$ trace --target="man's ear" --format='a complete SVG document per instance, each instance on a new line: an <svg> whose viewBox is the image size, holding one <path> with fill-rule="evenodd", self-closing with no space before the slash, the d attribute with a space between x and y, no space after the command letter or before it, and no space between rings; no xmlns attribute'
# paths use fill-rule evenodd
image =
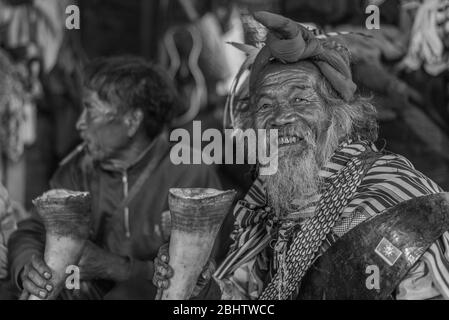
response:
<svg viewBox="0 0 449 320"><path fill-rule="evenodd" d="M130 112L126 115L124 120L127 127L127 134L130 138L134 136L138 130L143 121L144 116L142 110L138 109Z"/></svg>

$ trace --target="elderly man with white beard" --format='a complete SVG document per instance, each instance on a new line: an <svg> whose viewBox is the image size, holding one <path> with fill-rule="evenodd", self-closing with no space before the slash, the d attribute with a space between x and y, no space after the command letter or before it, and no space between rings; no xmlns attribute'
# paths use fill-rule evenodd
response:
<svg viewBox="0 0 449 320"><path fill-rule="evenodd" d="M247 85L249 96L245 97L245 89L235 93L235 105L230 105L234 125L239 128L278 129L279 139L278 172L271 176L258 176L244 199L238 202L234 210L235 227L231 236L233 243L226 259L213 273L213 263L207 264L191 298L218 299L449 299L449 196L433 181L418 171L404 157L376 148L377 128L375 109L368 100L359 96L352 80L348 50L330 37L322 39L295 22L280 16L260 11L254 17L269 30L265 46L251 63L251 71ZM161 248L155 262L154 284L161 290L169 286L173 271L169 264L167 246Z"/></svg>

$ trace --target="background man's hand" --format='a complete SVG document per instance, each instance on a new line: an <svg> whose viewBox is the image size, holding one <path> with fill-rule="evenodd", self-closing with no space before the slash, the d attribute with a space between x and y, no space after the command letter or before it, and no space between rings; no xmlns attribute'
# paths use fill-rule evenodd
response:
<svg viewBox="0 0 449 320"><path fill-rule="evenodd" d="M167 243L160 247L158 254L154 261L154 270L153 283L158 289L156 297L156 301L160 299L162 295L162 291L168 288L170 284L170 280L173 276L174 272L170 265L168 264L169 260L169 244Z"/></svg>
<svg viewBox="0 0 449 320"><path fill-rule="evenodd" d="M162 297L162 292L170 286L170 278L173 278L174 271L169 264L169 244L167 243L162 245L158 252L158 254L154 261L154 270L153 283L158 289L158 291L155 299L158 300ZM196 297L209 282L215 270L215 264L213 260L209 260L203 269L198 280L191 297Z"/></svg>
<svg viewBox="0 0 449 320"><path fill-rule="evenodd" d="M126 258L109 252L88 241L84 249L79 263L80 273L80 277L83 281L95 279L105 279L112 280L116 282L124 281L128 279L130 275L130 261Z"/></svg>
<svg viewBox="0 0 449 320"><path fill-rule="evenodd" d="M50 280L52 276L51 271L44 261L43 257L37 255L33 255L30 262L24 266L20 276L21 281L23 289L20 299L24 300L28 299L29 295L31 294L44 299L46 298L53 288L49 280Z"/></svg>

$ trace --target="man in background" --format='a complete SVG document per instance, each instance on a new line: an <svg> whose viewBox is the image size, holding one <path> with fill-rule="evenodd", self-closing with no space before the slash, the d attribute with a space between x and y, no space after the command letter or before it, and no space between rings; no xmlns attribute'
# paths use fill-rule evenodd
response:
<svg viewBox="0 0 449 320"><path fill-rule="evenodd" d="M85 248L79 263L81 282L81 290L62 292L61 298L96 299L143 299L152 296L154 288L151 284L153 269L152 261L156 256L158 248L167 240L168 234L161 216L168 208L168 189L174 187L199 187L220 189L220 183L211 168L200 165L180 166L173 165L169 156L170 147L166 130L177 112L176 92L159 69L139 58L129 57L116 57L96 60L87 66L84 76L83 99L83 111L76 125L84 144L64 160L50 182L51 187L90 192L92 199L91 237ZM51 272L44 262L45 231L40 220L34 217L20 224L18 231L13 234L9 243L9 251L11 277L21 291L24 300L30 294L45 298L53 288L48 281L51 277Z"/></svg>

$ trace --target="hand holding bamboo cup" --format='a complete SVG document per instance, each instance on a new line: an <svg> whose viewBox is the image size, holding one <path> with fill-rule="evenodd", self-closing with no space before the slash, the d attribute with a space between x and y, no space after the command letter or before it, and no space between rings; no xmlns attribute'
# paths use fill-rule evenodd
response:
<svg viewBox="0 0 449 320"><path fill-rule="evenodd" d="M186 188L184 189L170 189L169 196L169 205L171 217L171 231L169 247L170 265L174 272L173 276L170 280L170 287L162 292L161 300L184 300L190 298L200 275L210 256L219 229L233 203L236 192L234 190L222 191L213 189L197 188Z"/></svg>
<svg viewBox="0 0 449 320"><path fill-rule="evenodd" d="M59 294L65 285L66 273L66 267L77 264L89 235L89 220L91 204L89 192L77 192L60 189L49 191L32 201L41 217L46 230L46 242L44 256L44 260L52 272L51 283L54 288L48 296L47 300L55 299ZM28 300L42 300L41 298L31 295Z"/></svg>

